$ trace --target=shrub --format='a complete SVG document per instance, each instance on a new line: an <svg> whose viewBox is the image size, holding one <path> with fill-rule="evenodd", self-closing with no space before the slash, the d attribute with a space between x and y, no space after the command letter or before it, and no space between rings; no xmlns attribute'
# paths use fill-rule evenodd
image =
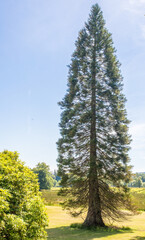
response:
<svg viewBox="0 0 145 240"><path fill-rule="evenodd" d="M19 160L19 156L17 152L4 151L0 153L0 239L7 240L27 240L32 239L42 240L46 239L46 235L45 228L47 225L47 216L45 210L45 208L40 196L39 187L37 177L28 167L24 166L24 163Z"/></svg>

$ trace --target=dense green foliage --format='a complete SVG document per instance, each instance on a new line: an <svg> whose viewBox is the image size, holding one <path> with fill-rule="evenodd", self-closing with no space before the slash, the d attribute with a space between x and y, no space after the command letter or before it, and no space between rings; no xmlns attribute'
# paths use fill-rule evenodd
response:
<svg viewBox="0 0 145 240"><path fill-rule="evenodd" d="M47 225L47 216L45 211L45 207L41 199L39 191L39 187L38 183L37 176L19 160L18 152L5 151L0 153L0 239L7 240L37 240L42 240L46 239L46 235L45 228Z"/></svg>
<svg viewBox="0 0 145 240"><path fill-rule="evenodd" d="M53 178L53 176L50 171L50 169L48 165L46 163L42 162L43 163L38 163L36 167L32 169L33 172L38 175L38 181L40 186L40 190L43 189L51 189L51 187L53 187L56 183L56 182Z"/></svg>
<svg viewBox="0 0 145 240"><path fill-rule="evenodd" d="M84 225L104 226L104 222L106 218L116 219L124 216L124 212L121 211L122 208L131 209L131 205L129 195L126 186L129 181L131 173L130 170L128 153L130 141L130 137L128 133L128 126L129 122L127 118L125 107L125 98L122 92L122 77L119 70L120 65L116 57L111 36L105 27L105 23L99 6L97 4L93 6L88 21L80 32L76 44L76 48L72 56L72 60L69 67L68 84L67 92L60 104L62 110L60 126L61 137L58 142L58 153L59 173L61 177L61 184L63 188L60 194L68 196L63 206L70 209L74 216L80 214L88 208L88 212ZM117 188L111 188L109 183L113 184Z"/></svg>

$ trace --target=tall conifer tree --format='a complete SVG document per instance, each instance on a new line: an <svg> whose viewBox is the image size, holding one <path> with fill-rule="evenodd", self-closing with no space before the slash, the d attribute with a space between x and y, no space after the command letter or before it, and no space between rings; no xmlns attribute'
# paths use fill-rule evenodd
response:
<svg viewBox="0 0 145 240"><path fill-rule="evenodd" d="M126 188L124 183L127 183L130 177L130 166L128 166L129 159L128 154L130 139L128 132L128 126L129 122L127 118L125 107L125 98L122 92L122 77L119 70L120 65L116 57L111 36L105 27L105 23L99 6L96 3L92 8L88 21L80 32L76 44L76 48L72 56L71 63L69 67L68 84L68 90L63 100L60 104L62 110L60 126L61 136L58 142L58 149L59 155L58 159L59 173L61 177L61 183L62 187L61 194L67 195L67 199L64 203L64 206L70 209L71 213L75 216L81 213L87 209L87 214L84 223L85 226L105 226L105 219L117 219L125 215L120 209L124 207L128 209L131 207L128 196L126 198ZM110 184L116 187L110 187Z"/></svg>

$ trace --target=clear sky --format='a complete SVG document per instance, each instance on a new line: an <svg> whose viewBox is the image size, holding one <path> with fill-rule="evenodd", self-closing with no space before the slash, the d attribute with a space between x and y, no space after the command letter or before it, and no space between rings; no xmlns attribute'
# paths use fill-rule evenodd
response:
<svg viewBox="0 0 145 240"><path fill-rule="evenodd" d="M92 5L98 3L102 9L108 30L112 35L118 58L122 65L121 68L124 79L124 92L128 101L126 105L128 117L132 122L130 125L130 131L133 140L131 144L132 148L130 152L131 164L134 166L133 171L145 171L145 0L56 0L9 0L5 1L0 1L0 103L0 151L7 149L12 151L16 150L20 153L20 157L29 167L33 167L39 162L43 161L50 165L51 170L56 169L56 161L57 155L56 142L59 137L59 129L58 125L60 118L60 110L57 104L63 97L66 91L67 75L68 70L67 65L70 64L70 59L74 49L74 44L79 31L87 20Z"/></svg>

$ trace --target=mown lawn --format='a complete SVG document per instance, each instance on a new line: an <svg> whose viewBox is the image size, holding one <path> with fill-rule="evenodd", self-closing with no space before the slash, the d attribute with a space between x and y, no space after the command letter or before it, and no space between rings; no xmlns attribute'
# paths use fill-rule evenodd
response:
<svg viewBox="0 0 145 240"><path fill-rule="evenodd" d="M115 226L122 227L129 227L125 229L127 230L100 230L102 229L96 230L88 230L72 228L69 227L71 223L76 223L82 222L82 218L72 218L67 212L62 210L63 209L59 206L47 206L47 210L49 218L49 228L47 229L48 235L48 239L51 240L94 240L98 239L105 240L145 240L145 211L140 214L136 216L131 217L128 221L126 221L119 223L114 223Z"/></svg>
<svg viewBox="0 0 145 240"><path fill-rule="evenodd" d="M42 196L44 199L47 206L47 210L49 218L49 228L47 229L48 233L48 239L51 240L94 240L98 239L105 240L145 240L145 212L141 212L141 214L135 216L126 221L119 223L114 223L115 226L120 227L128 227L128 230L115 230L100 230L93 231L81 229L73 228L69 227L73 223L80 223L84 220L80 218L72 218L67 212L62 210L60 203L64 201L64 197L58 196L58 188L54 188L51 190L42 190ZM145 188L132 188L131 191L132 198L138 209L145 211Z"/></svg>

